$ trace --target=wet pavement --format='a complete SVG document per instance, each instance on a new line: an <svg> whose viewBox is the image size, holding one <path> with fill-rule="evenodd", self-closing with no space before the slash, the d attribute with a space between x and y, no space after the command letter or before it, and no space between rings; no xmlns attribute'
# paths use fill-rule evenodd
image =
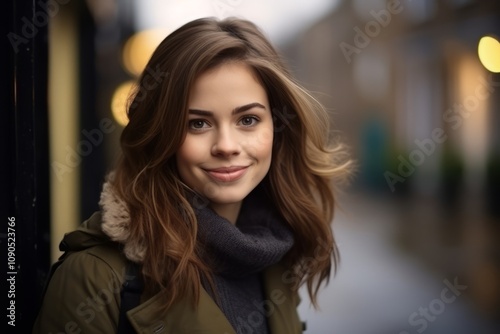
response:
<svg viewBox="0 0 500 334"><path fill-rule="evenodd" d="M470 290L466 276L449 270L431 270L421 257L401 249L398 240L401 236L402 212L400 203L383 197L358 193L344 196L342 201L343 211L337 213L333 226L341 257L341 262L336 276L332 278L329 285L321 290L319 298L320 311L315 311L310 304L305 289L301 290L302 302L298 309L302 319L307 322L307 333L314 334L411 334L415 333L438 334L500 334L500 322L491 317L488 318L467 294ZM430 257L443 258L442 250L429 244L427 252L436 252ZM423 233L417 240L429 240ZM447 252L447 258L454 258L453 252ZM410 230L405 233L419 233L418 229Z"/></svg>

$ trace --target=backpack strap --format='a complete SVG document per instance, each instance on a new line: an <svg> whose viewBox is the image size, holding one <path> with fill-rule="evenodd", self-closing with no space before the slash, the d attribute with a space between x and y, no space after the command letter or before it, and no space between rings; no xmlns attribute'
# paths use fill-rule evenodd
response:
<svg viewBox="0 0 500 334"><path fill-rule="evenodd" d="M134 262L128 261L125 277L121 292L121 301L120 310L117 333L120 334L129 334L136 333L126 315L127 312L140 304L140 298L144 287L141 275L140 266Z"/></svg>

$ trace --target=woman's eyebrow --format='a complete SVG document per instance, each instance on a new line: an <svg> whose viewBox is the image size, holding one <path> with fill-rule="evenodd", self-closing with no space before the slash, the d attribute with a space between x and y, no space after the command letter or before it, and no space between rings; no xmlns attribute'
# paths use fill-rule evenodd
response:
<svg viewBox="0 0 500 334"><path fill-rule="evenodd" d="M252 103L237 107L232 110L231 114L234 115L239 113L244 112L253 108L260 108L265 110L266 108L265 106L260 103L256 102L253 102L255 103ZM213 112L205 110L197 109L189 109L189 114L197 115L202 116L206 116L208 117L213 116Z"/></svg>
<svg viewBox="0 0 500 334"><path fill-rule="evenodd" d="M232 111L232 115L238 114L239 113L244 112L253 108L260 108L265 110L266 108L265 106L257 102L253 102L255 103L252 103L238 107L237 107Z"/></svg>
<svg viewBox="0 0 500 334"><path fill-rule="evenodd" d="M213 112L203 110L195 109L189 109L189 114L197 115L202 116L213 116Z"/></svg>

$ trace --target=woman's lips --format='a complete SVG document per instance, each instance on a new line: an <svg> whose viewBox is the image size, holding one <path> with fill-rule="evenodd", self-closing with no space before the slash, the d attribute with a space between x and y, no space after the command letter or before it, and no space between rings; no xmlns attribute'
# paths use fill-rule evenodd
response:
<svg viewBox="0 0 500 334"><path fill-rule="evenodd" d="M207 174L216 181L221 182L230 182L235 181L239 179L247 172L248 166L236 166L232 167L226 167L211 169L204 169Z"/></svg>

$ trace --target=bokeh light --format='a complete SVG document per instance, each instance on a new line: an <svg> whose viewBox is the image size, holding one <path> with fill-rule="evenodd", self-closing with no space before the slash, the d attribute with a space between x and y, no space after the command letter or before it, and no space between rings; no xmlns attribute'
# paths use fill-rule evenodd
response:
<svg viewBox="0 0 500 334"><path fill-rule="evenodd" d="M113 116L116 122L122 126L126 126L128 122L127 109L127 104L129 100L132 89L134 86L135 82L131 80L123 83L118 86L115 90L112 97L111 102L111 108Z"/></svg>
<svg viewBox="0 0 500 334"><path fill-rule="evenodd" d="M478 47L478 52L479 58L484 67L488 70L495 73L500 73L500 42L496 39L489 36L485 36L480 39Z"/></svg>
<svg viewBox="0 0 500 334"><path fill-rule="evenodd" d="M153 29L141 31L131 36L125 43L122 54L123 64L126 70L133 76L139 76L144 69L152 54L161 41L167 36L167 31L163 29Z"/></svg>

